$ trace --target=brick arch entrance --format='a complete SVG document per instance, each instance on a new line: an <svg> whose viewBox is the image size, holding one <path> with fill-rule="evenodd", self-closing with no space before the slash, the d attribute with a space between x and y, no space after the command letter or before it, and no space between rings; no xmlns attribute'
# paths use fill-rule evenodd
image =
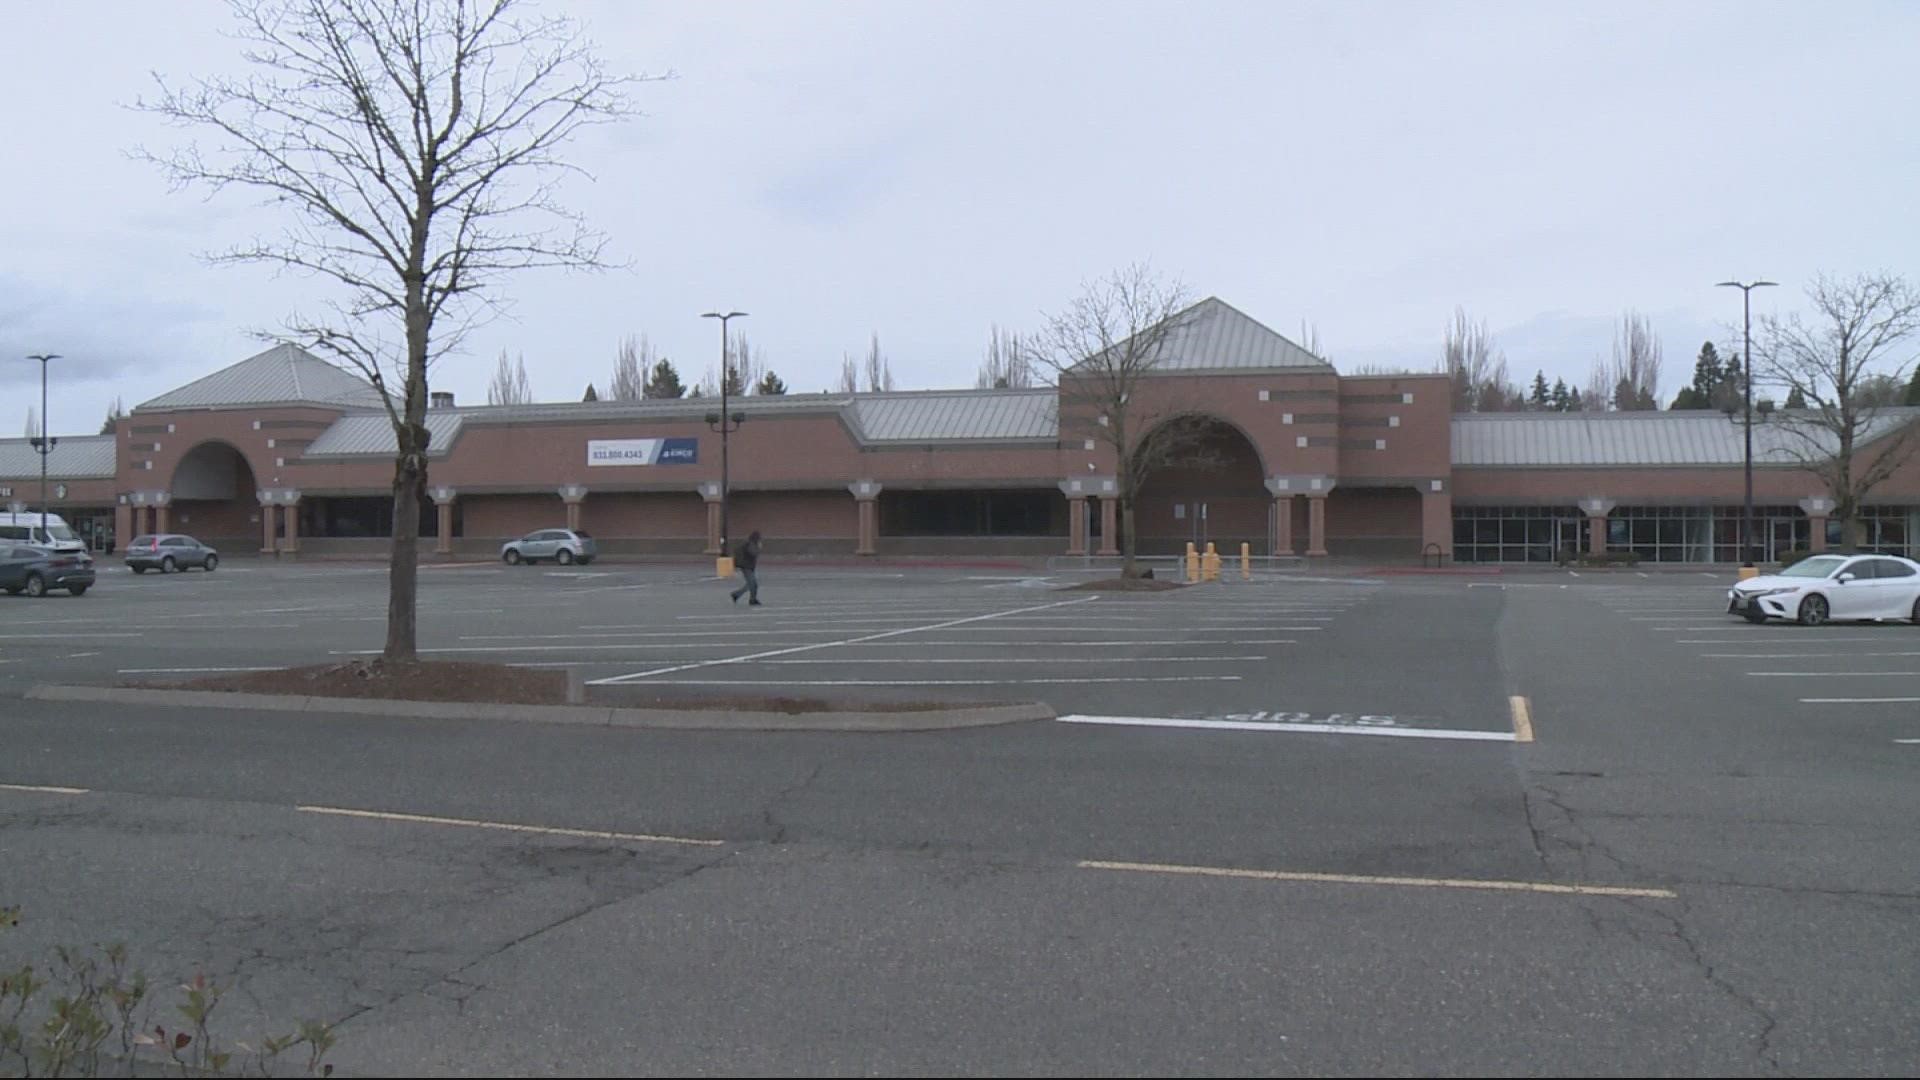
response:
<svg viewBox="0 0 1920 1080"><path fill-rule="evenodd" d="M1184 426L1165 459L1150 471L1140 488L1134 514L1140 555L1179 554L1190 541L1202 548L1210 540L1223 552L1235 553L1243 542L1251 544L1254 551L1265 555L1270 542L1270 496L1266 488L1263 461L1256 445L1238 426L1216 417L1200 415L1167 422ZM1165 434L1169 425L1163 425L1155 434Z"/></svg>
<svg viewBox="0 0 1920 1080"><path fill-rule="evenodd" d="M258 544L260 508L256 494L257 485L254 470L242 452L227 441L211 440L195 445L180 460L168 485L171 496L168 529L188 534L224 551L250 551Z"/></svg>

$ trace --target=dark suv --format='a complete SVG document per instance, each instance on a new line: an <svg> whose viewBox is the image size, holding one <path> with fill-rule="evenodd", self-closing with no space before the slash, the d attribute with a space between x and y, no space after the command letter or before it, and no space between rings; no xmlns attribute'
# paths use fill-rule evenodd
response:
<svg viewBox="0 0 1920 1080"><path fill-rule="evenodd" d="M41 597L50 589L64 589L77 598L95 583L95 572L92 558L83 552L56 552L38 546L0 546L0 589L11 596L24 592L33 597Z"/></svg>
<svg viewBox="0 0 1920 1080"><path fill-rule="evenodd" d="M127 546L124 552L125 563L136 573L144 573L147 569L157 568L164 574L197 566L210 572L216 569L219 559L217 551L189 536L181 534L155 534L135 537Z"/></svg>

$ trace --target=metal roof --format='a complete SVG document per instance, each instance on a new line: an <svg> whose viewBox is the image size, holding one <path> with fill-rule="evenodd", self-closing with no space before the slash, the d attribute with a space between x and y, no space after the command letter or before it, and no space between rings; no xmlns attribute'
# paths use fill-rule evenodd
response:
<svg viewBox="0 0 1920 1080"><path fill-rule="evenodd" d="M116 474L116 438L112 435L58 436L46 460L49 479L112 479ZM41 473L39 452L25 438L0 439L0 476L16 482L25 479L37 479Z"/></svg>
<svg viewBox="0 0 1920 1080"><path fill-rule="evenodd" d="M1716 411L1460 414L1451 419L1452 464L1456 467L1740 466L1744 463L1743 425ZM1774 420L1756 420L1753 430L1755 463L1777 465L1795 463L1793 452L1811 449L1804 437L1784 428L1776 413ZM1867 429L1865 439L1878 439L1902 423L1920 419L1920 408L1883 409Z"/></svg>
<svg viewBox="0 0 1920 1080"><path fill-rule="evenodd" d="M293 345L282 344L138 405L135 412L222 408L274 404L312 403L353 407L378 407L382 404L379 391L360 378Z"/></svg>
<svg viewBox="0 0 1920 1080"><path fill-rule="evenodd" d="M360 413L341 416L304 450L303 458L374 455L390 457L397 452L397 442L389 416L385 412L374 414ZM425 423L430 435L428 454L430 458L444 457L450 450L462 428L462 417L457 410L431 410L426 414Z"/></svg>
<svg viewBox="0 0 1920 1080"><path fill-rule="evenodd" d="M887 393L856 396L852 403L853 426L868 442L918 442L960 440L1016 440L1057 438L1058 427L1055 391L1046 389Z"/></svg>
<svg viewBox="0 0 1920 1080"><path fill-rule="evenodd" d="M430 410L429 415L452 412L465 417L468 422L487 424L533 422L553 420L573 422L632 419L697 419L719 411L720 399L717 395L671 399L609 400L590 402L554 402L517 405L465 406L449 410ZM752 415L791 412L836 412L852 402L854 396L843 394L729 395L726 410Z"/></svg>
<svg viewBox="0 0 1920 1080"><path fill-rule="evenodd" d="M1334 371L1329 361L1312 353L1216 297L1210 297L1170 317L1176 322L1162 344L1161 355L1152 369L1157 372L1190 371L1300 369Z"/></svg>

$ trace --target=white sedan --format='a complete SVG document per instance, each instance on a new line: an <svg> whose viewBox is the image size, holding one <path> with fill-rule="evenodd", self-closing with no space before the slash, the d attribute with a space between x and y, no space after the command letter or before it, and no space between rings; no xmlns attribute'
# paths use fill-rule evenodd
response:
<svg viewBox="0 0 1920 1080"><path fill-rule="evenodd" d="M1807 557L1778 573L1740 581L1729 591L1728 612L1758 623L1774 618L1793 620L1810 627L1834 620L1910 620L1920 624L1920 563L1894 556L1827 554Z"/></svg>

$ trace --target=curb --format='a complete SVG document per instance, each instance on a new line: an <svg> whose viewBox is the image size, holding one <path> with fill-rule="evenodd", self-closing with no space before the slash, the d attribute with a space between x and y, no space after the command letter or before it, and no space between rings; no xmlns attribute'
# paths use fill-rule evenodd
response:
<svg viewBox="0 0 1920 1080"><path fill-rule="evenodd" d="M692 710L636 709L601 706L537 705L417 701L44 684L31 687L23 697L32 701L91 702L299 713L364 715L435 719L501 720L627 728L722 731L922 732L996 726L1055 719L1055 710L1041 703L891 712L826 712L799 714L738 710Z"/></svg>

